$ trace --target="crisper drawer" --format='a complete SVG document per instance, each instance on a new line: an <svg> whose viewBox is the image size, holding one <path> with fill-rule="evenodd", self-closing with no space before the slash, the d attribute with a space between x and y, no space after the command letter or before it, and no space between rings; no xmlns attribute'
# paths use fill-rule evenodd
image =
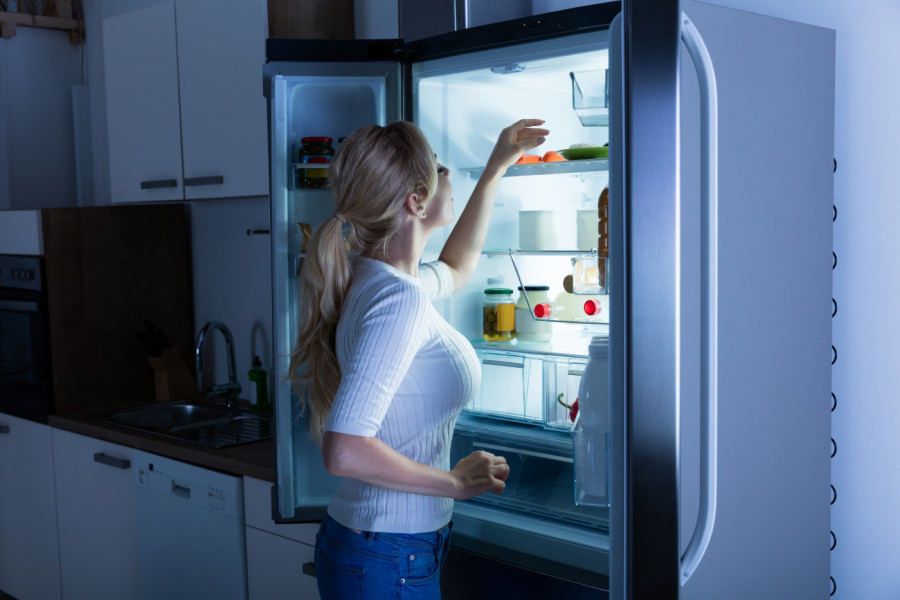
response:
<svg viewBox="0 0 900 600"><path fill-rule="evenodd" d="M571 434L518 424L506 423L464 416L457 424L451 449L451 464L455 463L475 451L483 450L505 457L511 469L502 494L485 493L467 501L537 516L548 521L561 521L593 529L608 530L608 507L580 503L575 483L575 466L573 460ZM605 480L597 485L605 486Z"/></svg>
<svg viewBox="0 0 900 600"><path fill-rule="evenodd" d="M482 384L476 395L465 409L473 415L542 425L550 429L565 431L571 430L573 423L569 418L569 408L576 399L580 382L587 360L581 357L531 354L509 350L476 348L482 367Z"/></svg>

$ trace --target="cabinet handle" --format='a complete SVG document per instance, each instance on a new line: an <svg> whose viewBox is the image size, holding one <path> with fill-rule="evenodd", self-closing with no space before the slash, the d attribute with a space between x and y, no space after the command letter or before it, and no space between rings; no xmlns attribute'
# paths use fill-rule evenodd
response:
<svg viewBox="0 0 900 600"><path fill-rule="evenodd" d="M0 424L0 434L9 434L10 430L9 426L4 424Z"/></svg>
<svg viewBox="0 0 900 600"><path fill-rule="evenodd" d="M302 565L302 570L303 574L311 576L316 578L316 570L314 562L307 562Z"/></svg>
<svg viewBox="0 0 900 600"><path fill-rule="evenodd" d="M131 464L130 460L110 456L103 453L94 453L94 461L103 464L125 470L130 468Z"/></svg>
<svg viewBox="0 0 900 600"><path fill-rule="evenodd" d="M152 180L144 181L140 182L141 189L148 189L171 188L177 187L178 183L176 179L163 179L159 180Z"/></svg>
<svg viewBox="0 0 900 600"><path fill-rule="evenodd" d="M224 184L224 177L220 175L214 176L186 178L185 177L184 184L186 186L219 185Z"/></svg>

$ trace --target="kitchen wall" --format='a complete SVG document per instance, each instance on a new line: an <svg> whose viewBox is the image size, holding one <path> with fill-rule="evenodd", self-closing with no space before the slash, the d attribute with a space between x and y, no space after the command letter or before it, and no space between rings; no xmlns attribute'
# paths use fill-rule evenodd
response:
<svg viewBox="0 0 900 600"><path fill-rule="evenodd" d="M11 38L0 38L0 209L17 209L76 206L78 190L74 157L75 133L73 114L72 87L82 83L81 63L84 47L70 44L68 32L22 27L17 27L17 34Z"/></svg>

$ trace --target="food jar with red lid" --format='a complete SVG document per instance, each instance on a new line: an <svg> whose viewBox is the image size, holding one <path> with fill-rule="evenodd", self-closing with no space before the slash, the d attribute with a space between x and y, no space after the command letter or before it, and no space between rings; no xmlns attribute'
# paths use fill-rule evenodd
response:
<svg viewBox="0 0 900 600"><path fill-rule="evenodd" d="M297 155L302 167L298 169L298 183L300 188L315 189L324 189L328 187L327 172L327 167L335 153L332 143L333 139L329 137L305 137L301 139L302 145ZM323 165L319 168L302 168L306 164Z"/></svg>

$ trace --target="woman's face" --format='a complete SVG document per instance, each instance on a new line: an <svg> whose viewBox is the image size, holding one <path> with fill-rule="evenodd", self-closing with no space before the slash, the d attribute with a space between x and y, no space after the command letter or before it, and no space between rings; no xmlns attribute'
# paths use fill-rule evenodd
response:
<svg viewBox="0 0 900 600"><path fill-rule="evenodd" d="M454 221L456 216L454 211L452 193L453 193L452 184L449 178L450 170L439 163L437 164L438 174L438 181L434 196L427 202L426 207L427 220L434 224L435 227L441 227L449 224Z"/></svg>

